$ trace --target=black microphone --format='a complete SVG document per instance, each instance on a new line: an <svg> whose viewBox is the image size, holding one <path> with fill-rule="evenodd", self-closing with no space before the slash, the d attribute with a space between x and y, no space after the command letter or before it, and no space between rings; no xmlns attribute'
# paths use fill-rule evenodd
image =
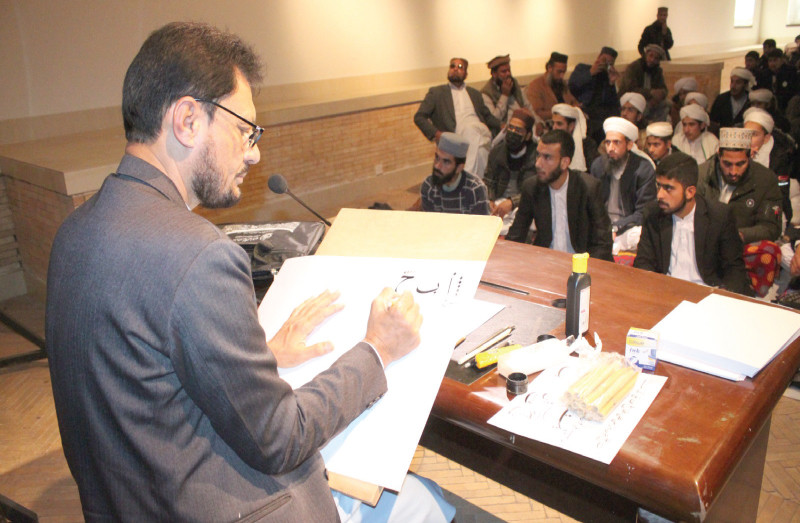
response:
<svg viewBox="0 0 800 523"><path fill-rule="evenodd" d="M273 174L268 181L268 186L271 191L277 194L287 194L309 211L317 217L325 224L330 227L331 223L311 208L296 196L289 190L288 183L284 177L280 174Z"/></svg>

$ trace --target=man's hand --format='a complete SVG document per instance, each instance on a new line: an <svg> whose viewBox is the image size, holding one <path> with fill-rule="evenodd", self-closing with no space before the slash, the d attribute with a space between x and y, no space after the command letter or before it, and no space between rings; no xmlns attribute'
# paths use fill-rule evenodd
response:
<svg viewBox="0 0 800 523"><path fill-rule="evenodd" d="M602 56L598 56L598 57L592 65L590 69L590 76L594 76L608 69L608 64Z"/></svg>
<svg viewBox="0 0 800 523"><path fill-rule="evenodd" d="M796 247L794 255L792 258L790 266L790 271L792 276L796 276L800 275L800 244Z"/></svg>
<svg viewBox="0 0 800 523"><path fill-rule="evenodd" d="M403 357L417 347L420 342L419 330L422 322L422 317L419 310L419 305L415 303L412 295L408 292L398 295L388 287L383 289L372 303L366 334L364 340L374 347L382 359L384 366L388 366L392 362Z"/></svg>
<svg viewBox="0 0 800 523"><path fill-rule="evenodd" d="M511 199L507 198L501 202L492 209L492 215L502 218L511 211L513 207L513 203Z"/></svg>
<svg viewBox="0 0 800 523"><path fill-rule="evenodd" d="M442 132L443 131L437 130L434 137L433 141L438 145L440 138L442 134Z"/></svg>
<svg viewBox="0 0 800 523"><path fill-rule="evenodd" d="M324 320L342 309L344 305L338 305L333 303L339 296L338 292L326 291L321 294L305 301L296 308L268 344L276 359L279 367L285 368L293 367L313 358L333 351L333 345L329 342L321 342L307 347L305 343L306 337Z"/></svg>
<svg viewBox="0 0 800 523"><path fill-rule="evenodd" d="M616 83L619 78L619 73L613 65L612 65L608 67L609 85L612 85Z"/></svg>
<svg viewBox="0 0 800 523"><path fill-rule="evenodd" d="M509 76L502 83L500 87L501 93L503 95L509 96L513 89L514 84L513 82L513 78Z"/></svg>

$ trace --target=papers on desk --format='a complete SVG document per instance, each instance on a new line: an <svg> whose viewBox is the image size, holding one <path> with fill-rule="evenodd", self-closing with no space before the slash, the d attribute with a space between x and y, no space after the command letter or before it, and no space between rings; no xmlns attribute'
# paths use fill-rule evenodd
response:
<svg viewBox="0 0 800 523"><path fill-rule="evenodd" d="M290 369L279 369L280 376L297 389L327 368L340 356L363 338L372 301L384 287L411 291L420 307L423 317L420 346L407 356L391 364L386 370L388 391L381 400L365 412L321 450L327 468L332 472L394 490L400 489L437 393L454 345L458 338L454 325L462 320L449 312L449 304L474 297L485 262L470 261L343 257L339 256L309 256L289 259L285 262L259 308L259 318L268 339L272 338L294 308L306 299L329 289L342 292L338 302L345 305L344 309L324 322L308 337L307 344L330 340L336 345L333 352Z"/></svg>
<svg viewBox="0 0 800 523"><path fill-rule="evenodd" d="M611 462L660 391L667 377L640 373L635 386L621 404L616 407L603 422L594 422L583 419L569 411L561 399L566 389L588 370L592 362L586 358L572 358L566 367L557 366L544 370L530 385L527 393L516 397L487 422L507 431L568 450L606 464Z"/></svg>
<svg viewBox="0 0 800 523"><path fill-rule="evenodd" d="M789 310L716 294L711 294L698 303L682 302L652 329L660 334L658 358L673 363L732 380L740 380L746 377L753 377L800 334L800 314Z"/></svg>

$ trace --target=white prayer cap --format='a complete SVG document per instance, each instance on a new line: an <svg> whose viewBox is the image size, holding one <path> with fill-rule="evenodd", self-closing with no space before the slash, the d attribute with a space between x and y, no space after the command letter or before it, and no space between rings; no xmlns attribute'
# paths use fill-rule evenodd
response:
<svg viewBox="0 0 800 523"><path fill-rule="evenodd" d="M686 117L688 117L692 119L706 124L707 126L710 122L709 117L705 110L699 105L695 104L689 104L682 107L680 111L680 116L681 120Z"/></svg>
<svg viewBox="0 0 800 523"><path fill-rule="evenodd" d="M635 124L623 118L614 116L615 117L610 117L605 120L603 126L604 133L613 132L617 132L623 134L629 141L636 141L638 138L638 129Z"/></svg>
<svg viewBox="0 0 800 523"><path fill-rule="evenodd" d="M577 120L579 115L578 114L579 109L571 105L564 103L560 103L554 105L551 110L555 113L570 119Z"/></svg>
<svg viewBox="0 0 800 523"><path fill-rule="evenodd" d="M759 108L751 107L744 112L744 122L753 122L759 124L767 134L771 133L774 128L774 121L771 115L766 111Z"/></svg>
<svg viewBox="0 0 800 523"><path fill-rule="evenodd" d="M751 139L754 132L753 130L741 128L720 128L719 147L721 149L739 149L750 150L751 146Z"/></svg>
<svg viewBox="0 0 800 523"><path fill-rule="evenodd" d="M698 92L692 92L688 93L685 99L685 105L692 103L690 102L695 102L700 105L707 110L708 106L708 98L705 94Z"/></svg>
<svg viewBox="0 0 800 523"><path fill-rule="evenodd" d="M773 97L773 93L768 89L765 89L755 89L749 93L749 100L752 102L770 103Z"/></svg>
<svg viewBox="0 0 800 523"><path fill-rule="evenodd" d="M661 138L671 138L673 134L673 130L672 125L668 122L655 122L647 125L646 132L647 136L653 136Z"/></svg>
<svg viewBox="0 0 800 523"><path fill-rule="evenodd" d="M698 87L698 83L694 77L683 77L676 81L674 85L674 92L678 93L681 91L686 91L690 92L693 91L697 91Z"/></svg>
<svg viewBox="0 0 800 523"><path fill-rule="evenodd" d="M634 92L628 92L621 96L620 103L623 107L626 103L629 103L637 109L640 113L644 113L646 106L646 100L644 96L638 93Z"/></svg>
<svg viewBox="0 0 800 523"><path fill-rule="evenodd" d="M743 67L735 67L731 72L731 77L735 76L743 79L748 81L748 88L752 88L756 82L755 78L751 72L747 69Z"/></svg>

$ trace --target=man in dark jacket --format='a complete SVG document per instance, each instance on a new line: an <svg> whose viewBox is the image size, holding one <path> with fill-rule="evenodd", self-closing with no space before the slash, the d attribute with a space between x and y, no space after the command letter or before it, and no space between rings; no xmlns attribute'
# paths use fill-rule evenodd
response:
<svg viewBox="0 0 800 523"><path fill-rule="evenodd" d="M644 29L638 45L638 50L641 56L645 56L645 47L650 44L655 44L661 47L665 52L665 59L670 61L669 49L674 45L672 34L670 29L667 25L668 11L668 7L659 7L657 11L657 20Z"/></svg>
<svg viewBox="0 0 800 523"><path fill-rule="evenodd" d="M697 195L698 166L692 157L680 152L674 152L660 162L656 170L657 200L645 206L642 233L633 267L665 274L692 282L718 287L750 296L754 294L749 282L742 255L743 245L738 233L729 207Z"/></svg>
<svg viewBox="0 0 800 523"><path fill-rule="evenodd" d="M553 130L542 136L537 147L536 176L528 179L523 184L519 210L506 238L511 240L525 243L531 223L535 221L537 230L533 244L566 252L588 252L591 257L612 261L612 242L610 222L599 192L599 182L587 174L568 169L575 149L571 134L561 130Z"/></svg>
<svg viewBox="0 0 800 523"><path fill-rule="evenodd" d="M732 70L730 78L730 90L722 93L715 99L709 112L709 116L711 123L711 131L718 135L718 129L722 127L730 127L743 122L743 113L750 105L748 97L749 91L755 84L755 78L750 71L742 67L737 67Z"/></svg>
<svg viewBox="0 0 800 523"><path fill-rule="evenodd" d="M504 220L505 230L513 221L514 210L519 206L520 196L520 189L527 178L535 176L536 172L536 150L532 140L532 131L534 120L532 114L523 109L516 109L506 127L506 134L505 139L497 144L491 151L484 179L487 189L492 214L498 216Z"/></svg>
<svg viewBox="0 0 800 523"><path fill-rule="evenodd" d="M616 83L619 78L619 74L614 66L618 54L615 49L608 47L603 47L593 65L578 63L570 76L568 84L570 91L579 102L582 109L588 117L587 127L589 136L599 143L603 138L602 124L607 117L619 115L620 107L619 99L616 88Z"/></svg>
<svg viewBox="0 0 800 523"><path fill-rule="evenodd" d="M748 129L734 128L722 128L720 132L719 152L706 162L699 166L698 194L709 200L715 200L726 203L730 206L740 236L745 244L762 240L775 241L780 233L782 196L776 175L764 166L751 160L750 153L752 131Z"/></svg>

